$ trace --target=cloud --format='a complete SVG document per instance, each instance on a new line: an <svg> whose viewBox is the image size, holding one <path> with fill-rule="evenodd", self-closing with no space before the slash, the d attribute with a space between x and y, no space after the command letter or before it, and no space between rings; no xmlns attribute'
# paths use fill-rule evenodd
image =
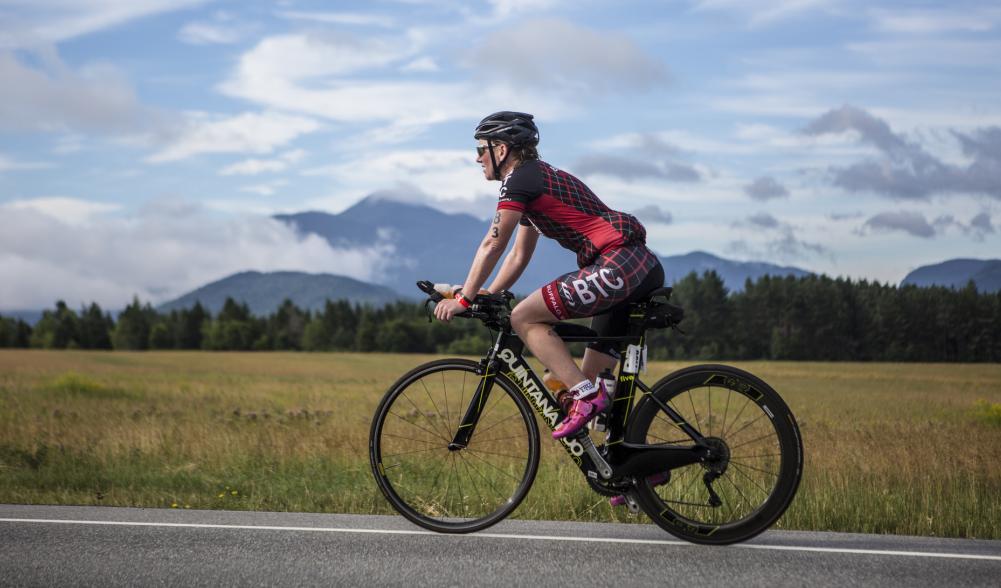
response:
<svg viewBox="0 0 1001 588"><path fill-rule="evenodd" d="M5 9L0 24L0 48L22 48L57 43L120 25L133 20L158 14L180 10L201 4L207 0L102 0L98 2L69 2L65 0L34 0L30 2L14 2L14 7Z"/></svg>
<svg viewBox="0 0 1001 588"><path fill-rule="evenodd" d="M513 27L495 32L470 54L470 65L480 71L488 72L491 79L503 79L514 86L572 95L578 99L581 95L645 91L664 84L669 78L666 66L662 62L647 54L627 36L585 28L560 20L525 20Z"/></svg>
<svg viewBox="0 0 1001 588"><path fill-rule="evenodd" d="M738 239L730 242L727 247L730 252L757 258L778 258L784 260L804 259L817 256L833 259L833 253L823 245L801 239L797 236L797 229L792 224L781 221L772 215L762 211L732 225L734 229L752 232L755 240L761 244L757 247L751 244L745 239Z"/></svg>
<svg viewBox="0 0 1001 588"><path fill-rule="evenodd" d="M290 166L296 163L306 156L306 151L299 149L280 154L277 158L271 159L248 159L230 165L223 168L219 173L224 176L235 175L258 175L264 173L274 173L287 170Z"/></svg>
<svg viewBox="0 0 1001 588"><path fill-rule="evenodd" d="M0 85L3 89L3 98L0 102L0 130L53 132L62 131L117 133L135 132L153 127L162 121L162 115L140 105L134 91L121 72L112 66L101 64L91 64L74 71L63 63L54 49L49 48L18 57L15 53L0 50ZM37 67L26 65L28 56Z"/></svg>
<svg viewBox="0 0 1001 588"><path fill-rule="evenodd" d="M321 124L315 119L269 111L259 113L247 112L221 120L201 113L190 115L186 125L171 138L166 146L147 158L148 162L158 163L181 160L203 153L270 153L276 148L286 145L301 135L313 132L321 128Z"/></svg>
<svg viewBox="0 0 1001 588"><path fill-rule="evenodd" d="M338 33L310 33L267 37L241 56L238 65L217 88L224 94L283 111L301 113L337 121L358 122L384 122L411 127L459 119L472 119L482 115L482 102L500 102L508 99L508 94L463 82L423 82L400 80L397 66L405 66L419 59L420 42L405 35L359 38Z"/></svg>
<svg viewBox="0 0 1001 588"><path fill-rule="evenodd" d="M337 12L293 11L278 11L276 15L287 20L302 21L316 23L340 25L373 26L385 28L391 28L395 26L395 20L387 16L365 13Z"/></svg>
<svg viewBox="0 0 1001 588"><path fill-rule="evenodd" d="M914 236L927 239L935 236L936 232L934 227L927 221L923 214L910 211L891 211L877 214L867 220L862 229L883 232L902 231Z"/></svg>
<svg viewBox="0 0 1001 588"><path fill-rule="evenodd" d="M673 222L673 217L670 212L654 205L648 205L632 212L632 214L645 224L651 223L670 224Z"/></svg>
<svg viewBox="0 0 1001 588"><path fill-rule="evenodd" d="M963 223L950 214L941 215L930 221L921 213L913 211L900 210L879 213L869 218L856 232L861 235L867 235L873 232L887 233L892 232L901 232L924 239L931 239L939 236L952 229L970 237L975 241L981 241L989 234L996 233L989 213L982 212L974 216L969 223Z"/></svg>
<svg viewBox="0 0 1001 588"><path fill-rule="evenodd" d="M271 271L286 270L335 273L366 281L380 280L390 261L398 257L392 244L384 241L369 247L353 249L334 249L323 239L314 235L300 236L288 225L264 216L236 216L223 220L196 205L175 201L147 207L135 217L94 215L81 224L71 224L49 213L46 206L22 206L0 205L0 304L6 309L36 309L50 306L58 298L73 304L95 301L107 308L122 308L134 295L154 303L164 302L214 280L245 270Z"/></svg>
<svg viewBox="0 0 1001 588"><path fill-rule="evenodd" d="M178 33L177 38L185 43L195 45L228 45L237 43L242 40L253 31L255 27L233 21L232 17L224 13L218 13L213 22L198 21L187 23Z"/></svg>
<svg viewBox="0 0 1001 588"><path fill-rule="evenodd" d="M962 6L953 7L952 6L933 9L917 9L895 8L893 10L875 9L869 11L872 26L878 30L891 33L919 35L933 35L954 32L967 33L986 32L1001 24L1001 10L994 8Z"/></svg>
<svg viewBox="0 0 1001 588"><path fill-rule="evenodd" d="M696 0L694 10L711 10L742 14L751 28L769 25L782 20L800 15L807 12L834 8L844 0Z"/></svg>
<svg viewBox="0 0 1001 588"><path fill-rule="evenodd" d="M789 192L785 187L773 178L769 176L756 178L751 184L746 185L744 188L745 193L753 199L760 201L766 201L771 199L789 197Z"/></svg>
<svg viewBox="0 0 1001 588"><path fill-rule="evenodd" d="M694 167L688 164L669 159L654 157L657 153L675 155L679 150L665 143L654 144L655 138L648 136L635 136L636 139L648 144L645 150L637 145L629 156L605 154L589 154L581 157L572 165L575 172L582 176L601 175L617 177L627 182L631 182L646 178L652 178L678 182L699 182L702 178L701 173Z"/></svg>
<svg viewBox="0 0 1001 588"><path fill-rule="evenodd" d="M0 174L9 171L44 169L51 167L51 163L39 162L28 162L15 160L7 157L0 153Z"/></svg>
<svg viewBox="0 0 1001 588"><path fill-rule="evenodd" d="M871 192L901 199L922 200L936 194L952 194L956 193L983 194L1001 199L1001 129L993 127L978 130L969 135L954 130L964 152L974 160L966 167L943 162L927 152L920 144L894 132L886 122L857 107L846 106L828 112L810 123L804 130L804 134L816 136L834 133L856 132L861 142L875 146L882 154L882 159L863 161L844 167L829 167L833 184L851 192Z"/></svg>
<svg viewBox="0 0 1001 588"><path fill-rule="evenodd" d="M121 206L117 204L102 203L66 197L55 196L11 201L1 206L14 210L23 211L28 210L37 212L67 224L74 225L79 225L87 223L95 217L120 210Z"/></svg>

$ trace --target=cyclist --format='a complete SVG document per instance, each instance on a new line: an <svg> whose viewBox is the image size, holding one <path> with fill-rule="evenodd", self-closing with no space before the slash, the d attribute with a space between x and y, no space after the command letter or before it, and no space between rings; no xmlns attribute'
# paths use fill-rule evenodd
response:
<svg viewBox="0 0 1001 588"><path fill-rule="evenodd" d="M578 269L561 275L529 295L512 310L511 326L530 350L561 382L574 383L569 389L573 400L568 415L552 433L554 439L573 436L610 403L602 382L594 383L597 374L616 365L620 357L612 344L589 343L579 369L566 346L551 326L561 320L593 316L591 327L602 336L625 335L628 304L663 285L664 273L658 257L645 246L646 231L636 217L608 208L581 180L538 159L539 132L531 114L503 111L486 116L476 127L477 159L487 181L502 181L498 205L488 232L477 249L470 270L459 294L436 305L435 316L447 322L471 304L461 293L479 293L516 231L515 242L487 291L494 292L512 287L530 261L540 234L555 239L564 247L577 253Z"/></svg>

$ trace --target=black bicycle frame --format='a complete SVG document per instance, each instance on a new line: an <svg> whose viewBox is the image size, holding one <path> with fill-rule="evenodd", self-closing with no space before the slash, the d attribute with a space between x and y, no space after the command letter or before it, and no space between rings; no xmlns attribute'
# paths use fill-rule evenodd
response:
<svg viewBox="0 0 1001 588"><path fill-rule="evenodd" d="M575 436L561 439L563 447L585 475L593 479L606 478L642 477L706 460L712 451L704 442L703 436L674 409L653 395L651 389L642 383L636 375L624 372L627 354L623 353L618 366L618 380L607 426L606 443L596 449L586 429ZM449 447L453 451L460 451L467 446L489 397L494 382L498 374L502 374L514 384L544 422L553 430L566 416L559 403L523 357L524 343L511 331L504 329L499 333L494 346L480 364L481 378ZM671 420L676 427L692 439L692 446L636 444L624 441L625 427L637 393L648 395ZM606 341L619 343L624 347L631 342L642 346L643 339L641 335L624 337L599 337L592 335L569 335L561 337L566 341ZM601 462L607 465L602 476Z"/></svg>

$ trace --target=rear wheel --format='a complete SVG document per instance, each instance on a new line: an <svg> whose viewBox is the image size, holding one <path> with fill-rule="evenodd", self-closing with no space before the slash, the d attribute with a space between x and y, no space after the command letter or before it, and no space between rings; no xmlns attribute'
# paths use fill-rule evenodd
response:
<svg viewBox="0 0 1001 588"><path fill-rule="evenodd" d="M449 359L425 364L406 374L390 388L377 409L370 433L370 461L380 490L398 512L416 524L438 532L461 533L481 530L505 518L518 506L531 487L539 462L539 441L536 421L524 398L505 376L497 375L474 432L465 448L452 450L448 448L482 378L479 364L467 360Z"/></svg>
<svg viewBox="0 0 1001 588"><path fill-rule="evenodd" d="M709 460L675 469L665 481L663 475L654 475L637 483L636 494L639 504L655 523L676 536L696 543L725 544L746 540L766 530L782 515L793 499L801 479L803 452L798 426L786 404L770 386L751 374L729 366L703 365L688 368L667 376L653 387L652 394L675 411L703 435L714 456ZM626 438L628 442L655 445L691 446L693 442L651 398L644 397L630 417Z"/></svg>

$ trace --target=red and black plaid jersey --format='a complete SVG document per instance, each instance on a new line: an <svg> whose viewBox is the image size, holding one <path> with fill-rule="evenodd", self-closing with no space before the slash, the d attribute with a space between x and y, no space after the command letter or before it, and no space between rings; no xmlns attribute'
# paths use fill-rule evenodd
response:
<svg viewBox="0 0 1001 588"><path fill-rule="evenodd" d="M578 266L582 268L590 264L601 254L617 247L645 243L646 233L641 223L631 215L610 209L578 178L541 161L530 159L509 173L501 185L498 209L513 209L523 213L521 224L534 226L540 233L557 241L565 248L577 253Z"/></svg>

